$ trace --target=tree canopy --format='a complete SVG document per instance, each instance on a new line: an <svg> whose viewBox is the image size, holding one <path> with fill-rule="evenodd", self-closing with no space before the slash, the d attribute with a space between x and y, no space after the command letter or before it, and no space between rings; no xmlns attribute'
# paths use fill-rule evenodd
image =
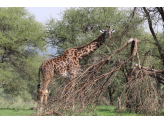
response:
<svg viewBox="0 0 164 123"><path fill-rule="evenodd" d="M11 7L13 8L7 7L9 8L0 8L0 79L0 84L6 85L4 87L5 92L11 94L16 95L20 94L21 91L31 91L31 86L36 84L36 80L35 78L36 72L38 68L38 65L36 65L37 61L35 58L38 54L39 51L43 51L45 48L46 43L45 40L44 26L35 20L35 19L34 15L30 14L25 8L17 8Z"/></svg>

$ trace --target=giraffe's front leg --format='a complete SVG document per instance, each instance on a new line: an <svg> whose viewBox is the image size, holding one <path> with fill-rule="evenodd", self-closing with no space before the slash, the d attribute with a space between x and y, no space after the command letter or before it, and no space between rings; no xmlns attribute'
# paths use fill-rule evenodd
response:
<svg viewBox="0 0 164 123"><path fill-rule="evenodd" d="M39 90L40 98L40 107L39 111L42 112L43 108L43 100L45 103L45 110L47 107L47 100L48 94L48 90L39 89L41 90Z"/></svg>
<svg viewBox="0 0 164 123"><path fill-rule="evenodd" d="M72 96L72 110L74 113L75 107L75 88L76 82L75 78L77 75L79 69L79 65L78 60L79 59L73 58L75 60L70 61L71 65L70 63L69 70L70 80L72 84L72 92L71 90Z"/></svg>
<svg viewBox="0 0 164 123"><path fill-rule="evenodd" d="M43 105L43 101L44 95L42 93L40 96L40 107L39 111L42 112Z"/></svg>
<svg viewBox="0 0 164 123"><path fill-rule="evenodd" d="M74 91L75 85L75 81L73 81L72 86L72 94L73 92L72 97L72 109L73 113L75 109L74 105L75 103L75 89Z"/></svg>
<svg viewBox="0 0 164 123"><path fill-rule="evenodd" d="M70 79L72 83L72 92L71 90L72 96L72 110L74 113L75 107L75 87L76 81L74 80L75 76L76 78L77 72L76 72L72 74L69 75L71 75L70 78Z"/></svg>
<svg viewBox="0 0 164 123"><path fill-rule="evenodd" d="M44 95L45 105L45 111L47 108L47 99L48 95L48 91L47 89Z"/></svg>

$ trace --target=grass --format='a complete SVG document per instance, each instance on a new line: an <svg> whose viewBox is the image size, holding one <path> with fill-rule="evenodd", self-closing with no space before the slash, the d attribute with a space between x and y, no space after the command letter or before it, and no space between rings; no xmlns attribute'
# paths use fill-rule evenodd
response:
<svg viewBox="0 0 164 123"><path fill-rule="evenodd" d="M35 112L34 110L30 109L22 109L8 108L10 109L4 108L0 108L0 116L28 116Z"/></svg>
<svg viewBox="0 0 164 123"><path fill-rule="evenodd" d="M32 113L36 113L33 109L34 105L36 105L37 104L33 101L27 102L23 102L21 98L19 97L15 98L14 100L8 95L3 93L2 89L0 87L0 116L28 116L32 114ZM123 113L124 112L119 112L117 111L117 107L112 106L100 105L99 106L98 105L94 111L89 109L91 111L88 113L84 112L75 114L75 116L139 116L135 113L131 113L127 111ZM164 116L164 108L161 112L161 116ZM92 109L92 107L87 107L90 108Z"/></svg>
<svg viewBox="0 0 164 123"><path fill-rule="evenodd" d="M93 111L95 112L85 113L79 113L74 115L77 116L137 116L139 115L135 113L125 112L124 113L120 112L117 111L117 107L109 106L104 106L100 105L98 106L97 106L95 110ZM28 116L36 112L31 108L24 107L18 108L4 108L0 107L0 116ZM161 116L164 116L164 108L161 113ZM141 115L140 115L138 116L143 116Z"/></svg>
<svg viewBox="0 0 164 123"><path fill-rule="evenodd" d="M36 111L32 110L34 106L34 104L37 105L33 102L35 101L26 102L22 101L22 99L20 97L12 98L11 95L10 95L3 93L3 89L1 87L0 90L0 116L28 116L35 112Z"/></svg>
<svg viewBox="0 0 164 123"><path fill-rule="evenodd" d="M100 105L96 106L96 107L94 111L93 110L91 107L88 107L90 111L87 113L86 113L85 109L83 112L74 114L76 116L138 116L138 114L134 113L129 113L131 112L125 111L123 112L122 110L122 112L117 110L119 108L115 106Z"/></svg>
<svg viewBox="0 0 164 123"><path fill-rule="evenodd" d="M4 101L2 102L0 102L0 116L28 116L35 112L33 109L34 105L34 103L30 102L23 102L20 100L18 100L18 101L14 103L11 101L5 103Z"/></svg>
<svg viewBox="0 0 164 123"><path fill-rule="evenodd" d="M91 113L91 116L139 116L135 113L125 112L124 113L120 112L117 111L117 107L112 106L100 105L99 106L98 105L93 113Z"/></svg>
<svg viewBox="0 0 164 123"><path fill-rule="evenodd" d="M125 111L124 113L120 111L117 111L118 108L117 107L109 106L97 106L97 107L94 113L93 112L93 117L94 115L99 116L143 116L145 115L134 113L132 113L128 111ZM164 109L162 109L160 116L164 116Z"/></svg>

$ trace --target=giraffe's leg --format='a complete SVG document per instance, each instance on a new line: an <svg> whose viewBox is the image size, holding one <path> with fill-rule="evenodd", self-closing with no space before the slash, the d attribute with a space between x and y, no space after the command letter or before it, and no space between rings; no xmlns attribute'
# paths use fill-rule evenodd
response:
<svg viewBox="0 0 164 123"><path fill-rule="evenodd" d="M49 80L47 83L43 83L43 89L42 87L39 91L40 97L40 111L42 111L43 107L43 100L45 103L45 109L47 106L47 100L48 92L47 87L49 83Z"/></svg>
<svg viewBox="0 0 164 123"><path fill-rule="evenodd" d="M46 90L46 94L44 95L45 107L45 111L47 108L47 100L48 94L48 90Z"/></svg>
<svg viewBox="0 0 164 123"><path fill-rule="evenodd" d="M53 72L50 72L46 74L42 74L43 79L43 83L42 86L40 90L41 96L42 98L40 100L40 111L42 111L43 104L43 100L44 100L45 106L46 109L47 107L47 102L48 90L47 89L50 82L54 74ZM48 75L50 76L47 76Z"/></svg>
<svg viewBox="0 0 164 123"><path fill-rule="evenodd" d="M45 103L45 110L47 107L47 102L48 90L39 89L41 90L39 90L40 94L40 113L42 111L43 107L43 100Z"/></svg>
<svg viewBox="0 0 164 123"><path fill-rule="evenodd" d="M43 105L43 101L44 95L42 93L40 96L40 113L42 111Z"/></svg>
<svg viewBox="0 0 164 123"><path fill-rule="evenodd" d="M75 89L74 91L75 85L75 80L72 85L72 94L73 92L72 97L72 110L74 113L75 107L74 108L75 101L75 93L74 95Z"/></svg>
<svg viewBox="0 0 164 123"><path fill-rule="evenodd" d="M75 86L76 82L75 84L76 81L74 79L77 75L79 68L79 66L76 62L76 66L75 64L70 66L69 69L70 79L72 83L72 109L73 113L75 109Z"/></svg>
<svg viewBox="0 0 164 123"><path fill-rule="evenodd" d="M72 83L72 110L74 113L75 107L75 82L77 81L73 80L74 78L75 78L77 74L76 75L76 71L75 73L71 75L70 79L72 80L70 81L74 81Z"/></svg>
<svg viewBox="0 0 164 123"><path fill-rule="evenodd" d="M74 76L74 74L70 73L70 81L72 84L71 85L72 89L70 91L71 93L69 94L72 94L71 100L72 104L72 110L74 113L74 108L75 110L74 105L75 99L74 95L75 81L73 80Z"/></svg>

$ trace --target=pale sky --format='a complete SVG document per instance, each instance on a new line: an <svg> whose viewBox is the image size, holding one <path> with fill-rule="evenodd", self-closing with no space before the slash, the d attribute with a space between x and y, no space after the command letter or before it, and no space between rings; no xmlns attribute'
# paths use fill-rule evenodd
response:
<svg viewBox="0 0 164 123"><path fill-rule="evenodd" d="M26 7L26 8L29 12L35 16L36 21L38 21L44 24L46 21L50 19L50 17L58 19L60 19L60 14L59 16L60 12L61 12L67 9L65 8L67 7ZM56 50L55 48L48 47L47 49L47 53L44 52L43 55L48 53L49 54L54 54L55 56ZM68 6L67 8L69 8Z"/></svg>
<svg viewBox="0 0 164 123"><path fill-rule="evenodd" d="M60 15L59 17L60 12L64 11L65 9L66 11L66 7L26 7L26 8L30 13L35 15L36 20L42 23L46 23L44 22L47 21L49 19L51 18L49 17L60 19ZM68 6L67 8L69 8Z"/></svg>

